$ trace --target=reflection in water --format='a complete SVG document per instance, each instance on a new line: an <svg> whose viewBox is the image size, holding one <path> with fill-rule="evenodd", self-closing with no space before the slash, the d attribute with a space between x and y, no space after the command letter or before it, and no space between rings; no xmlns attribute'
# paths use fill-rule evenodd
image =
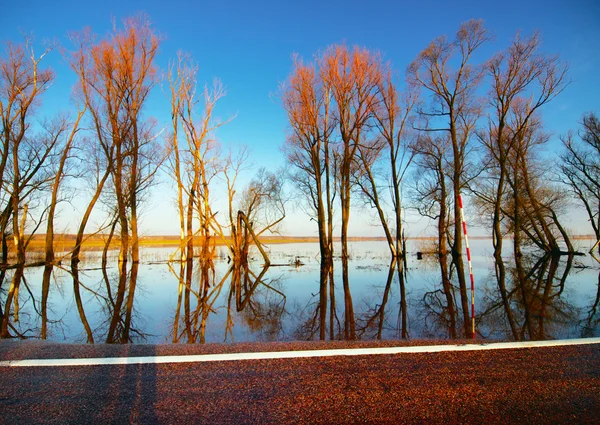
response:
<svg viewBox="0 0 600 425"><path fill-rule="evenodd" d="M107 294L107 300L106 307L110 318L110 322L106 338L106 343L125 343L134 342L133 335L145 339L145 335L142 331L132 327L132 318L134 311L134 302L139 263L132 263L129 271L127 270L128 262L120 262L118 269L118 287L115 295L111 289L111 282L104 266L103 273Z"/></svg>
<svg viewBox="0 0 600 425"><path fill-rule="evenodd" d="M576 321L577 309L565 297L561 297L565 289L566 280L573 266L574 256L558 256L546 255L539 257L530 254L523 256L522 260L515 262L514 267L509 270L509 281L507 287L506 294L491 295L486 302L486 308L480 319L496 334L503 333L506 338L512 337L519 340L537 340L555 338L560 336L561 329Z"/></svg>
<svg viewBox="0 0 600 425"><path fill-rule="evenodd" d="M600 303L600 272L599 272L595 297L591 307L590 308L587 313L587 317L584 321L582 333L581 337L593 337L596 333L595 331L600 323L600 316L598 307Z"/></svg>
<svg viewBox="0 0 600 425"><path fill-rule="evenodd" d="M15 325L19 322L19 291L21 284L24 279L24 271L23 267L17 267L13 272L13 274L9 288L5 298L4 307L2 314L2 323L0 331L0 337L5 338L16 336L22 338L26 337L26 331L19 331ZM2 284L7 276L3 274L3 276Z"/></svg>
<svg viewBox="0 0 600 425"><path fill-rule="evenodd" d="M342 261L342 272L344 304L342 304L344 321L343 326L340 321L335 300L334 264L325 263L320 265L320 281L318 297L319 301L315 303L311 300L299 315L303 316L302 312L314 312L302 320L300 326L295 330L295 335L298 339L309 340L315 338L317 334L320 340L351 339L359 339L363 338L380 339L384 338L384 330L398 330L394 333L394 337L408 338L407 307L404 265L393 258L387 270L387 277L385 282L381 282L378 275L376 282L371 282L375 288L379 288L384 283L381 296L369 301L365 306L365 310L355 316L350 283L348 262ZM397 304L389 305L395 276L399 283L399 299ZM395 324L390 323L389 314L393 308L398 308L398 316Z"/></svg>
<svg viewBox="0 0 600 425"><path fill-rule="evenodd" d="M313 339L318 334L319 340L335 340L337 335L341 335L342 327L337 312L335 289L334 270L333 263L329 259L320 263L319 272L319 289L318 296L319 302L315 305L311 300L304 311L314 311L309 318L302 321L295 331L295 333L298 339L309 340ZM344 325L343 332L346 337L355 329L353 312L352 309L350 313L344 312ZM352 306L351 296L349 300L345 298L344 307ZM349 287L344 287L344 296L351 294L350 293ZM302 316L302 311L296 315ZM352 321L352 327L348 326Z"/></svg>
<svg viewBox="0 0 600 425"><path fill-rule="evenodd" d="M175 272L173 265L169 262L169 270L179 279L178 299L173 328L172 343L185 342L192 343L196 342L205 343L206 325L209 314L213 310L213 305L221 291L222 287L230 272L227 273L219 283L215 285L216 276L212 258L201 257L197 264L198 285L194 285L194 263L193 258L189 257L184 261L180 261L179 273ZM182 324L184 330L180 331L180 321L182 297L184 306L184 312Z"/></svg>
<svg viewBox="0 0 600 425"><path fill-rule="evenodd" d="M85 313L82 300L80 288L81 284L79 278L79 270L78 261L71 262L71 272L73 283L73 290L75 301L80 319L85 331L86 335L86 343L94 343L94 339L93 334Z"/></svg>
<svg viewBox="0 0 600 425"><path fill-rule="evenodd" d="M289 257L291 261L269 267L257 259L244 264L226 263L224 255L164 262L171 252L157 251L151 259L140 264L114 264L107 253L98 254L98 261L86 260L70 267L6 268L0 271L0 307L2 337L33 338L94 343L168 342L177 343L327 339L369 339L438 337L453 338L462 325L449 270L449 284L444 285L437 255L430 267L409 257L407 264L394 261L387 263L386 256L357 244L350 260L320 264L310 253L301 251L305 246L273 248L269 255ZM590 258L567 256L558 257L524 254L519 263L506 259L505 292L500 287L492 258L480 257L476 270L478 281L478 335L484 338L521 340L597 336L600 320L600 284L599 265ZM303 262L293 261L302 253Z"/></svg>
<svg viewBox="0 0 600 425"><path fill-rule="evenodd" d="M384 325L386 307L392 286L394 274L396 267L396 259L393 258L389 268L386 284L384 289L381 303L374 306L372 308L366 315L365 324L361 328L358 335L361 337L369 330L376 328L376 339L381 339ZM402 276L401 271L399 276Z"/></svg>
<svg viewBox="0 0 600 425"><path fill-rule="evenodd" d="M353 302L349 282L348 257L342 254L342 277L344 293L344 304L345 308L344 313L344 339L348 340L352 340L356 339L355 320Z"/></svg>
<svg viewBox="0 0 600 425"><path fill-rule="evenodd" d="M42 284L42 289L41 312L42 319L41 332L41 338L46 340L47 336L47 322L48 298L50 286L50 281L52 273L53 267L52 265L45 265L44 270Z"/></svg>
<svg viewBox="0 0 600 425"><path fill-rule="evenodd" d="M242 280L233 279L230 287L228 315L228 323L231 323L231 300L235 295L236 303L236 311L240 313L245 323L252 332L260 333L263 337L262 339L269 341L276 340L282 329L282 318L285 312L287 298L284 293L277 289L278 279L265 280L265 276L270 266L264 266L258 276L245 264L242 273L235 273L234 276L243 276ZM233 341L233 334L229 326L231 341Z"/></svg>
<svg viewBox="0 0 600 425"><path fill-rule="evenodd" d="M168 268L179 280L178 300L173 325L173 335L172 342L205 343L208 320L211 315L217 313L216 304L224 291L227 292L226 319L223 341L235 341L233 330L235 324L234 312L239 313L247 325L255 332L264 331L263 334L274 339L281 328L280 321L285 310L286 296L273 286L277 280L266 281L265 276L269 268L268 264L264 266L258 276L253 272L247 262L232 264L222 278L217 283L214 263L200 259L194 274L192 270L194 266L192 259L180 263L178 274L171 263ZM264 288L270 292L276 293L280 300L274 302L260 292L260 288ZM182 319L181 312L182 297L184 306L184 313Z"/></svg>
<svg viewBox="0 0 600 425"><path fill-rule="evenodd" d="M383 332L385 328L393 328L394 326L386 323L386 312L390 310L388 303L391 296L394 281L394 277L397 277L399 290L398 313L396 324L397 331L396 336L404 339L408 338L407 308L406 291L406 281L405 266L404 262L397 262L394 257L389 266L385 286L381 298L381 302L369 306L367 311L363 315L364 319L360 320L364 323L360 328L359 335L360 339L365 336L378 340L383 338ZM370 336L369 332L374 332Z"/></svg>

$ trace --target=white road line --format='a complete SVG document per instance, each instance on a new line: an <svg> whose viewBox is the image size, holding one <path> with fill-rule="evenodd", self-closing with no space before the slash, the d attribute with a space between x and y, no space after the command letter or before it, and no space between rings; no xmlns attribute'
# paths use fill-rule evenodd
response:
<svg viewBox="0 0 600 425"><path fill-rule="evenodd" d="M135 357L95 358L60 359L36 359L0 361L0 367L79 366L149 364L204 362L300 358L343 356L379 355L421 353L431 353L465 351L477 351L490 350L564 346L573 345L600 344L600 338L574 339L541 341L511 342L480 344L450 345L416 346L384 347L344 349L267 352L258 352L215 354Z"/></svg>

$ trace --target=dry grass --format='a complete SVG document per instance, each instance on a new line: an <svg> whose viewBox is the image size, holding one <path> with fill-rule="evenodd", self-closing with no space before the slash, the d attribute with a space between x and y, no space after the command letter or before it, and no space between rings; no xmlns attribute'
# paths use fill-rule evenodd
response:
<svg viewBox="0 0 600 425"><path fill-rule="evenodd" d="M140 238L140 246L145 247L176 247L180 245L180 241L179 236L144 236ZM314 236L264 236L259 238L262 244L315 243L319 241L318 237ZM67 234L55 235L54 246L56 252L68 252L73 249L75 241L75 235ZM82 251L97 251L103 249L107 239L107 235L93 235L85 238L82 247ZM410 237L407 239L417 241L417 250L425 253L436 252L436 237ZM30 242L27 249L28 252L43 252L45 244L45 235L35 235ZM350 237L348 241L385 241L384 237ZM225 246L229 241L229 239L223 240L214 236L213 243L217 246ZM578 235L571 237L578 240L595 239L592 235ZM120 241L118 237L114 237L111 242L111 248L118 249ZM194 238L194 245L198 246L202 244L203 238L199 236ZM475 236L471 236L468 238L472 240L485 239L490 237ZM12 250L12 240L9 239L9 249ZM339 241L339 238L334 238L335 241Z"/></svg>
<svg viewBox="0 0 600 425"><path fill-rule="evenodd" d="M140 246L145 247L176 247L180 245L180 240L179 236L145 236L140 238ZM310 243L314 243L319 241L318 237L314 236L301 237L297 236L266 236L259 238L262 244ZM107 235L95 235L84 238L82 246L82 250L95 251L103 249L106 243ZM75 235L66 235L62 234L55 236L54 243L55 251L60 252L67 252L73 249L75 242ZM28 252L39 252L44 250L45 244L45 235L35 235L30 242L27 249ZM384 238L372 237L350 237L349 241L385 240ZM223 240L214 236L213 243L217 246L225 246L229 241L229 239ZM119 247L120 242L118 237L112 237L111 246L115 249ZM199 236L194 238L194 245L198 246L202 244L203 238ZM9 249L12 249L12 240L9 240ZM335 238L336 242L340 238Z"/></svg>

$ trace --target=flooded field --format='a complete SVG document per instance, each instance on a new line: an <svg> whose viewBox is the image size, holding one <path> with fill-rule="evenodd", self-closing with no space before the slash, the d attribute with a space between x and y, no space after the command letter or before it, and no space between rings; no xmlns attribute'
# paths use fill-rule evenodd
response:
<svg viewBox="0 0 600 425"><path fill-rule="evenodd" d="M442 294L438 267L434 255L424 255L423 260L417 260L416 252L426 250L422 242L409 241L406 265L391 263L385 242L351 242L348 272L350 291L343 291L341 260L334 261L334 285L322 285L317 243L270 245L268 249L272 265L265 268L258 252L247 267L231 268L225 248L219 248L210 270L205 274L195 262L192 275L186 279L183 263L169 261L174 248L155 248L142 250L141 262L137 266L129 264L123 274L115 260L104 269L95 253L88 253L74 274L70 267L26 268L19 289L11 303L11 313L7 325L12 336L70 342L160 343L270 341L337 339L449 338L447 312ZM507 282L510 297L510 309L518 328L519 339L549 339L599 336L599 281L600 264L590 256L544 258L528 255L526 259L528 273L525 282L517 283L511 274ZM471 241L475 282L477 337L481 339L514 339L496 283L489 240ZM9 286L17 270L8 270L0 288L0 300L4 312ZM580 250L588 252L588 241L580 242ZM456 318L458 335L461 331L459 311ZM505 258L509 269L512 259Z"/></svg>

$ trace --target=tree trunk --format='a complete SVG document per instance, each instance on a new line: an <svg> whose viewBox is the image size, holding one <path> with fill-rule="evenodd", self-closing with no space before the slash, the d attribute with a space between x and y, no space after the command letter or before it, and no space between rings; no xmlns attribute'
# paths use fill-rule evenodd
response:
<svg viewBox="0 0 600 425"><path fill-rule="evenodd" d="M472 338L471 322L469 308L469 302L462 251L463 247L462 242L462 224L460 218L460 202L459 200L461 188L461 182L463 177L462 162L464 160L459 143L454 122L455 118L451 115L451 122L450 131L453 149L453 155L454 161L452 173L454 209L454 239L451 248L452 261L455 266L458 280L461 299L461 304L463 315L464 334L468 338Z"/></svg>
<svg viewBox="0 0 600 425"><path fill-rule="evenodd" d="M448 244L447 237L448 232L447 225L447 217L448 207L446 202L447 196L446 183L444 179L442 160L440 156L437 163L440 180L440 214L438 220L438 257L441 275L442 285L446 301L448 312L449 334L451 338L456 338L456 314L454 302L454 292L452 284L450 280L448 268L448 257L447 248Z"/></svg>
<svg viewBox="0 0 600 425"><path fill-rule="evenodd" d="M501 229L501 208L504 196L504 192L506 173L506 161L502 152L501 154L501 162L499 160L500 172L498 183L496 190L496 197L494 201L494 210L492 228L493 243L494 253L495 269L499 291L501 295L502 301L512 335L515 340L519 340L517 327L515 322L506 287L506 268L502 257L503 243L503 237Z"/></svg>
<svg viewBox="0 0 600 425"><path fill-rule="evenodd" d="M107 168L104 174L99 182L95 192L90 202L87 207L77 232L76 236L75 245L72 252L71 257L71 263L76 264L80 261L79 256L86 226L89 219L96 203L100 196L104 185L106 181L110 174L110 168Z"/></svg>

